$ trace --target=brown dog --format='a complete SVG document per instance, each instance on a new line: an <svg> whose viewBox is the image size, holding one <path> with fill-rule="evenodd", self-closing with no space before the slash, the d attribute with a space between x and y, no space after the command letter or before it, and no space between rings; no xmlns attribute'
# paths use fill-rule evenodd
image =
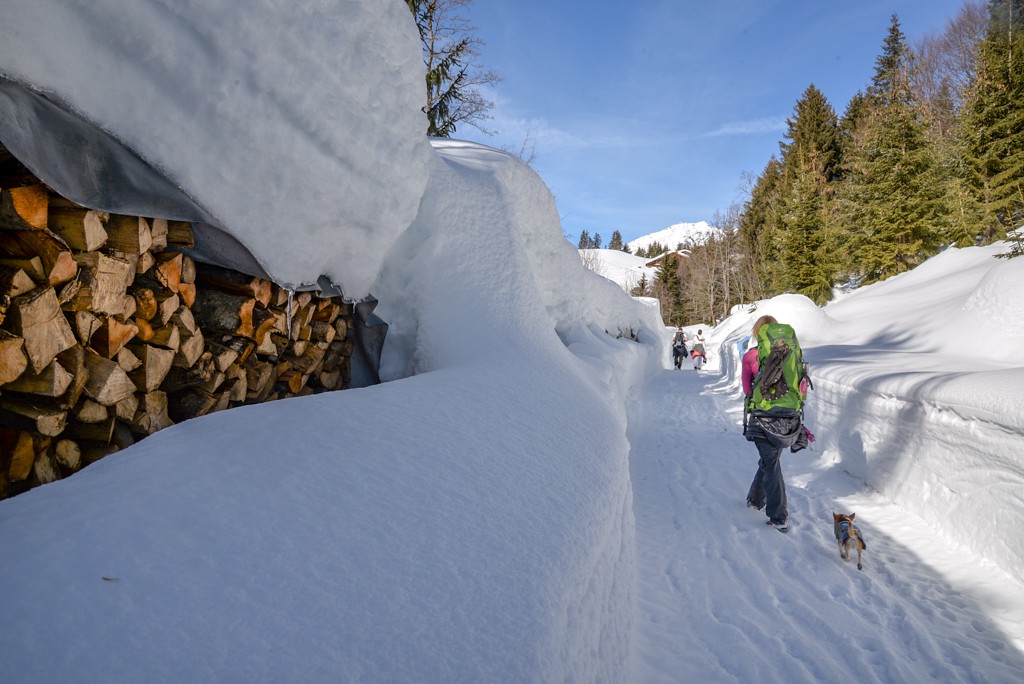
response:
<svg viewBox="0 0 1024 684"><path fill-rule="evenodd" d="M849 560L851 548L857 550L857 569L862 571L862 552L867 548L860 530L854 524L855 513L848 514L836 514L833 510L834 528L834 533L839 545L840 555L845 560Z"/></svg>

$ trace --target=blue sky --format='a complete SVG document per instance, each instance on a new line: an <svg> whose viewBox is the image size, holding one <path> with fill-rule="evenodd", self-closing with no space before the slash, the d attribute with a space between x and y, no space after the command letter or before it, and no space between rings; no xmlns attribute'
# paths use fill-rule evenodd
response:
<svg viewBox="0 0 1024 684"><path fill-rule="evenodd" d="M607 240L618 229L626 241L680 222L711 221L715 213L745 199L745 175L756 177L775 152L798 99L812 82L841 116L851 96L868 85L893 13L898 14L904 33L912 44L926 34L940 32L965 0L857 0L853 2L817 2L809 0L723 0L716 2L681 0L584 1L580 0L477 0L462 13L478 27L477 35L485 41L479 61L504 77L490 96L497 104L488 126L499 132L486 137L470 126L461 126L454 137L479 141L497 147L519 148L528 131L537 148L534 166L556 196L565 233L575 242L582 228Z"/></svg>

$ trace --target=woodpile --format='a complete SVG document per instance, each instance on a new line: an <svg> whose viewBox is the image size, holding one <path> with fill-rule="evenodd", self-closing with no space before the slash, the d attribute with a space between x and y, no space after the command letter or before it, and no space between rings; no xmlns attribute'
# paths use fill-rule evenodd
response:
<svg viewBox="0 0 1024 684"><path fill-rule="evenodd" d="M196 262L181 250L194 245L191 224L157 218L116 215L79 206L49 191L0 145L0 499L55 480L172 424L235 406L344 388L350 379L352 305L340 297L322 298L308 292L292 293L267 280Z"/></svg>

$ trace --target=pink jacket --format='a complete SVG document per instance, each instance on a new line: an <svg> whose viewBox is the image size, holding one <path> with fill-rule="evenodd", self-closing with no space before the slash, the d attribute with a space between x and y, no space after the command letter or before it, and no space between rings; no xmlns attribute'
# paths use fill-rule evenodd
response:
<svg viewBox="0 0 1024 684"><path fill-rule="evenodd" d="M745 352L742 358L741 365L741 376L744 395L749 396L752 390L752 383L759 370L758 355L758 351L755 346Z"/></svg>

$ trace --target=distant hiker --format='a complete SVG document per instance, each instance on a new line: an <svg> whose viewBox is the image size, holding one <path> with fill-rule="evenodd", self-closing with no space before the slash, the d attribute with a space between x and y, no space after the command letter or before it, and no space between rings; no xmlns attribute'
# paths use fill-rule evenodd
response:
<svg viewBox="0 0 1024 684"><path fill-rule="evenodd" d="M687 356L687 351L686 346L687 336L681 325L679 325L673 335L672 340L673 361L676 369L681 369L682 360Z"/></svg>
<svg viewBox="0 0 1024 684"><path fill-rule="evenodd" d="M779 323L774 317L766 315L759 318L753 326L750 349L744 354L741 364L742 385L745 397L745 417L744 434L747 440L754 442L759 454L758 468L747 494L747 505L760 510L765 507L769 525L783 532L788 532L788 505L780 459L782 451L787 447L795 451L805 448L813 435L802 426L802 409L807 390L810 384L799 343L791 326Z"/></svg>
<svg viewBox="0 0 1024 684"><path fill-rule="evenodd" d="M691 354L694 364L695 370L700 370L706 361L707 356L705 346L705 339L703 335L702 329L699 329L694 339L694 345Z"/></svg>

